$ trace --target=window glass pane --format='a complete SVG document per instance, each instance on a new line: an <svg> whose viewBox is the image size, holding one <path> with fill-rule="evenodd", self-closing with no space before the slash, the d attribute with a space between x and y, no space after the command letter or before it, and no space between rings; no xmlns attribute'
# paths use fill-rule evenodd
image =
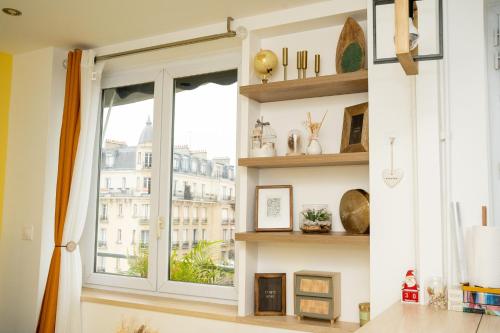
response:
<svg viewBox="0 0 500 333"><path fill-rule="evenodd" d="M197 283L232 286L234 275L234 236L235 223L228 218L234 216L235 202L234 195L228 195L235 192L236 134L237 100L237 70L226 71L183 78L175 80L175 96L173 138L172 177L170 257L169 274L170 280ZM179 224L179 213L183 219Z"/></svg>
<svg viewBox="0 0 500 333"><path fill-rule="evenodd" d="M95 268L95 272L147 278L148 271L149 225L151 203L151 169L153 161L152 151L153 137L154 82L103 90L102 130L99 181L97 236Z"/></svg>

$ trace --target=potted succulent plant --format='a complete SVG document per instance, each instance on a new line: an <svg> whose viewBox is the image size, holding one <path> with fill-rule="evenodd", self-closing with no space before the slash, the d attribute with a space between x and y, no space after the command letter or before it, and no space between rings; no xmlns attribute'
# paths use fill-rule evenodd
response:
<svg viewBox="0 0 500 333"><path fill-rule="evenodd" d="M326 233L331 231L332 221L332 214L328 209L328 205L304 205L302 210L300 214L300 229L305 233Z"/></svg>

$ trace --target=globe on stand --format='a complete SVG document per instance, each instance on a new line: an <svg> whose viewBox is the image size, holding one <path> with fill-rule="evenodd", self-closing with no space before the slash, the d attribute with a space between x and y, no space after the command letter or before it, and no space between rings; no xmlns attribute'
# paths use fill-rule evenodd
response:
<svg viewBox="0 0 500 333"><path fill-rule="evenodd" d="M262 50L256 54L254 60L254 68L259 77L263 83L267 83L273 72L276 68L278 64L278 59L275 53L270 50Z"/></svg>

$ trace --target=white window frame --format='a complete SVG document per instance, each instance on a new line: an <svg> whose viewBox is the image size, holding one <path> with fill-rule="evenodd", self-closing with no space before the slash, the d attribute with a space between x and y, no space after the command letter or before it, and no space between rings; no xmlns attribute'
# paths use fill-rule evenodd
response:
<svg viewBox="0 0 500 333"><path fill-rule="evenodd" d="M221 286L172 281L169 280L168 273L169 242L160 242L158 259L160 263L164 263L165 268L159 267L158 283L160 292L172 294L216 299L231 300L237 300L237 287L238 283L237 279L238 273L235 265L234 286ZM166 89L164 90L167 95L165 99L168 105L169 113L172 117L173 103L174 80L178 78L233 69L238 69L238 76L240 72L240 57L238 53L230 53L223 55L218 55L187 61L180 61L166 66L165 81ZM161 155L162 174L171 175L172 153L172 135L166 135L162 137L162 147L168 147L169 153ZM161 184L160 194L164 202L170 202L170 178L167 182ZM164 116L163 121L164 121L163 128L168 128L170 133L173 129L172 118L168 120ZM169 239L171 224L166 222L167 227L162 232L161 238ZM160 216L168 216L168 204L160 207ZM239 153L239 144L235 141L237 157ZM239 122L237 117L237 127ZM170 221L167 217L166 221Z"/></svg>
<svg viewBox="0 0 500 333"><path fill-rule="evenodd" d="M97 260L95 256L96 232L96 226L97 196L99 191L97 180L99 166L98 162L100 147L96 146L96 159L94 165L94 175L93 202L89 208L88 220L82 237L81 246L83 260L84 286L114 290L128 289L137 293L156 294L160 296L172 296L191 299L237 301L238 269L235 265L234 286L221 286L172 281L168 279L168 265L170 253L170 231L173 226L170 223L170 204L159 205L160 202L170 202L172 162L173 155L172 144L173 86L173 80L178 78L233 69L238 69L238 76L241 72L240 63L241 56L239 52L229 53L224 54L213 55L193 60L187 60L124 72L105 74L101 84L103 89L155 81L155 85L153 154L157 162L152 164L151 212L149 230L149 271L148 278L142 278L98 273L93 271ZM156 222L161 216L166 221L164 229L156 228ZM235 142L237 157L239 153L239 142ZM237 132L239 129L239 113L237 109ZM206 162L202 161L201 167L206 168ZM179 235L178 242L183 237ZM237 108L239 110L239 96ZM205 231L205 238L209 232ZM182 165L178 167L183 171Z"/></svg>
<svg viewBox="0 0 500 333"><path fill-rule="evenodd" d="M99 166L98 159L100 154L96 153L94 164L93 182L94 186L88 217L81 244L84 281L84 286L111 289L126 289L149 292L157 291L157 268L156 264L157 242L153 241L149 243L149 272L147 278L143 278L94 272L96 235L96 212L98 197L97 179L99 172ZM160 151L159 145L162 120L163 92L162 92L164 73L164 68L151 68L121 73L110 74L104 76L101 83L101 96L104 89L144 83L149 82L154 82L154 123L153 154L159 155ZM149 240L156 240L156 222L158 218L158 209L159 181L153 181L151 191L151 206L149 227L150 231ZM159 166L153 162L151 173L153 179L160 179ZM97 111L101 120L101 105ZM99 144L96 144L96 152L100 152ZM100 130L97 135L99 143Z"/></svg>

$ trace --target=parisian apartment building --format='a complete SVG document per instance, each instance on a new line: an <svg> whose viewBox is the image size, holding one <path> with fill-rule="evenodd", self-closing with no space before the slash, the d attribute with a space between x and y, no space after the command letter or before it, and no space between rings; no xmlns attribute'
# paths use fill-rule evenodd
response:
<svg viewBox="0 0 500 333"><path fill-rule="evenodd" d="M123 142L108 140L104 141L101 157L100 192L97 238L97 252L96 271L117 274L127 273L129 266L129 259L138 255L149 248L151 217L151 194L153 155L152 149L153 133L152 122L148 119L136 145L129 146ZM208 159L206 151L193 151L188 145L174 146L172 165L173 170L171 184L172 203L170 207L170 225L171 229L170 250L181 257L188 252L201 241L215 242L212 248L215 261L222 266L234 266L235 202L235 168L226 157Z"/></svg>

